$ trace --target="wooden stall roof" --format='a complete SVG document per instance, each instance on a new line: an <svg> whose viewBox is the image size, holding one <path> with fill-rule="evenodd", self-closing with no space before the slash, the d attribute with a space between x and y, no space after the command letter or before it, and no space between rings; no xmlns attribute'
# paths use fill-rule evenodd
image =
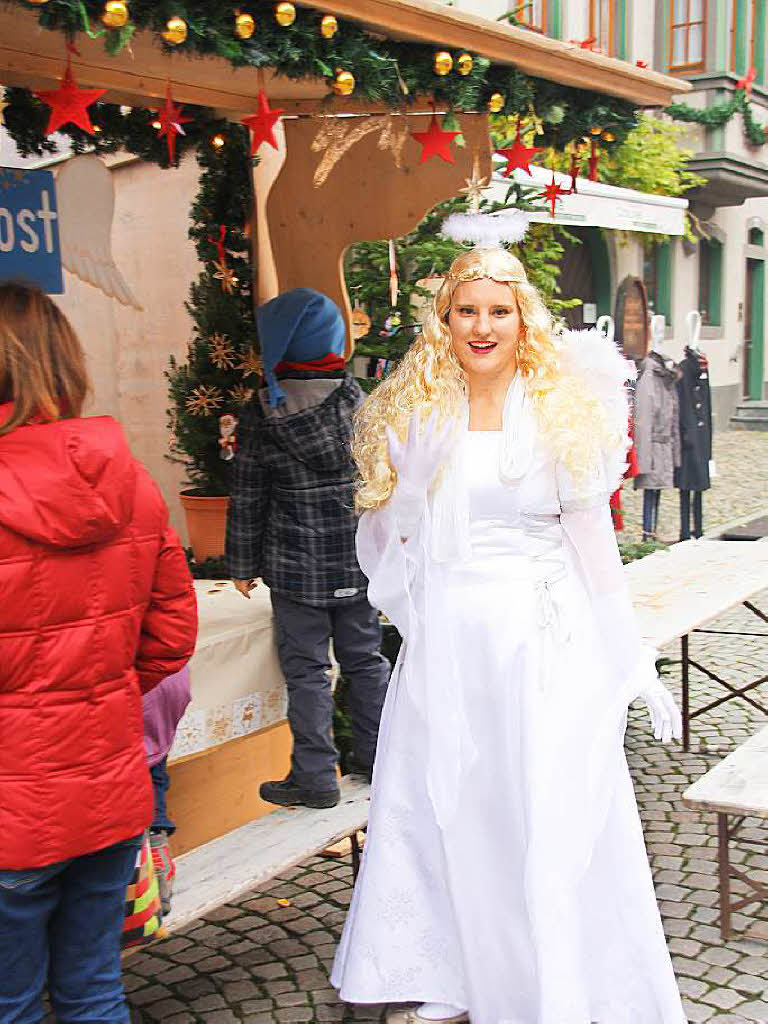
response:
<svg viewBox="0 0 768 1024"><path fill-rule="evenodd" d="M669 104L673 94L688 91L688 83L519 28L423 0L304 0L304 4L352 20L369 30L393 38L466 49L558 83L622 97L642 106ZM102 40L78 36L79 56L73 58L72 67L80 85L107 87L106 101L149 105L164 97L168 80L172 82L175 101L211 107L222 115L235 118L254 111L259 90L264 88L272 103L284 107L288 113L317 112L319 101L328 98L328 85L320 78L295 81L255 68L233 68L222 58L163 52L152 33L140 32L133 39L130 48L113 57L105 53ZM49 89L60 79L66 55L62 35L39 28L36 11L4 5L0 7L0 84ZM328 113L363 113L384 109L353 97L330 101Z"/></svg>

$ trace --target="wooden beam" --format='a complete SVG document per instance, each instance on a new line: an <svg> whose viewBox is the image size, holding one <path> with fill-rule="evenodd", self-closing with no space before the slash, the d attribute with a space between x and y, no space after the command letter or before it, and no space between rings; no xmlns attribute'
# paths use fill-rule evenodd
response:
<svg viewBox="0 0 768 1024"><path fill-rule="evenodd" d="M688 91L689 83L635 67L612 58L578 49L569 44L422 0L305 0L306 4L359 22L365 27L391 36L459 48L464 48L559 83L619 96L645 106L668 104L673 94ZM377 113L384 107L354 98L329 100L328 87L323 78L291 80L269 69L235 68L222 58L191 56L183 52L164 53L153 33L141 32L135 35L130 46L112 58L104 52L103 40L78 36L79 57L74 57L72 67L80 85L107 87L106 101L151 107L164 98L167 82L171 81L175 101L209 107L234 120L256 109L259 90L264 89L273 104L283 106L293 113ZM59 81L67 58L62 34L40 28L34 10L0 7L0 83L40 89L50 88Z"/></svg>
<svg viewBox="0 0 768 1024"><path fill-rule="evenodd" d="M528 74L563 84L620 97L642 106L662 106L670 103L673 95L688 92L691 88L690 83L601 54L583 50L570 43L550 38L544 35L428 0L302 0L302 4L358 23L371 31L393 38L467 50L487 57L496 63L513 65Z"/></svg>

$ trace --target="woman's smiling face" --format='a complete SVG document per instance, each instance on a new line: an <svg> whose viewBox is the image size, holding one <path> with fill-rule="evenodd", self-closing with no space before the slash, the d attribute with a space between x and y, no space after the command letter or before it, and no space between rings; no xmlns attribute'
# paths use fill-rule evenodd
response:
<svg viewBox="0 0 768 1024"><path fill-rule="evenodd" d="M448 317L453 349L468 378L487 379L514 376L517 370L518 341L522 323L517 301L510 285L489 279L479 279L460 283L454 291Z"/></svg>

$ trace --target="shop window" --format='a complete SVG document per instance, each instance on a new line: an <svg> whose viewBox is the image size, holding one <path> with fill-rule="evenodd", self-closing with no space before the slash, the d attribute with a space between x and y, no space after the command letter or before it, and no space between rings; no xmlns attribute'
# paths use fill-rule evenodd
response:
<svg viewBox="0 0 768 1024"><path fill-rule="evenodd" d="M648 299L649 310L650 314L663 314L667 323L671 322L671 248L668 242L658 245L653 245L647 249L644 256L643 277Z"/></svg>
<svg viewBox="0 0 768 1024"><path fill-rule="evenodd" d="M698 303L703 325L721 326L722 255L722 245L714 240L706 240L702 239L699 243L699 299Z"/></svg>
<svg viewBox="0 0 768 1024"><path fill-rule="evenodd" d="M705 0L670 0L670 16L669 20L670 30L668 67L673 71L690 71L702 69L704 65L705 31L706 27Z"/></svg>
<svg viewBox="0 0 768 1024"><path fill-rule="evenodd" d="M532 30L544 33L546 29L546 0L523 0L519 3L512 2L512 10L515 16L522 25Z"/></svg>

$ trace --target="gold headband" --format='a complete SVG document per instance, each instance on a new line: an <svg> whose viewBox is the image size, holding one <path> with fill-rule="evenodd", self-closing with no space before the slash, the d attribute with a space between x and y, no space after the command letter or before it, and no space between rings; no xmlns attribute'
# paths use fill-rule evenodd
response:
<svg viewBox="0 0 768 1024"><path fill-rule="evenodd" d="M489 279L493 280L499 283L504 283L527 284L527 278L524 273L522 275L505 272L500 273L490 271L486 268L482 266L462 271L457 274L447 273L445 280L458 283L472 280Z"/></svg>

